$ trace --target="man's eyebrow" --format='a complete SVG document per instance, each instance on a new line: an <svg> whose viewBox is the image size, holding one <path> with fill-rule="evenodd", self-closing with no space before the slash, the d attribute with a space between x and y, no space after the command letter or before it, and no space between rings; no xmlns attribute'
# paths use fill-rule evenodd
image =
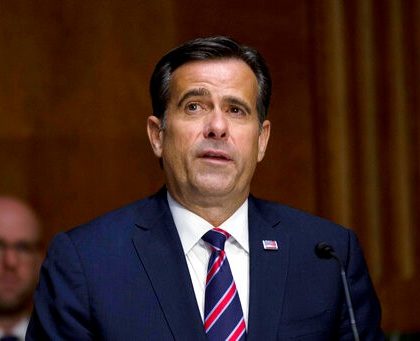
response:
<svg viewBox="0 0 420 341"><path fill-rule="evenodd" d="M241 106L245 111L247 114L251 114L252 112L252 111L249 105L244 101L236 97L232 96L227 96L223 98L225 102L229 103L230 104Z"/></svg>
<svg viewBox="0 0 420 341"><path fill-rule="evenodd" d="M178 102L177 106L180 107L185 100L191 97L206 96L208 96L207 97L211 95L209 90L208 90L204 88L196 88L188 91L184 94Z"/></svg>

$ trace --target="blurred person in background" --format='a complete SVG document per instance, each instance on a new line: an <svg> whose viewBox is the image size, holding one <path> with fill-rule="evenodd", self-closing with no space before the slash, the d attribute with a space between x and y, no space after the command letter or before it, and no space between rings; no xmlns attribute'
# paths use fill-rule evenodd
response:
<svg viewBox="0 0 420 341"><path fill-rule="evenodd" d="M32 208L22 201L16 198L5 196L0 196L0 340L24 340L25 333L28 325L30 312L32 305L32 295L38 279L38 275L42 257L42 253L40 245L41 233L41 229L39 220Z"/></svg>

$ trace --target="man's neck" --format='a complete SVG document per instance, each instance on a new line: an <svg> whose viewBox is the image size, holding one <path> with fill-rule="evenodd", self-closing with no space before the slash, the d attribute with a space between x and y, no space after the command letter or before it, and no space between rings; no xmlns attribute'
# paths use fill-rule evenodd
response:
<svg viewBox="0 0 420 341"><path fill-rule="evenodd" d="M24 311L14 314L0 315L0 329L6 334L10 333L17 324L29 315L29 311Z"/></svg>
<svg viewBox="0 0 420 341"><path fill-rule="evenodd" d="M184 207L207 221L213 226L219 226L236 212L237 209L244 203L248 196L248 192L243 195L235 198L212 197L208 196L196 196L193 198L187 198L180 193L168 189L171 197Z"/></svg>

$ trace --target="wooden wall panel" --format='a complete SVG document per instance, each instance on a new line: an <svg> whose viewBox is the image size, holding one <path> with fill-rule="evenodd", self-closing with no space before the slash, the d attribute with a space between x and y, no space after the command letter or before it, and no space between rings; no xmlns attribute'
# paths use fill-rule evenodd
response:
<svg viewBox="0 0 420 341"><path fill-rule="evenodd" d="M158 165L148 145L145 132L145 120L151 111L148 94L148 80L157 58L173 44L174 29L171 4L164 1L143 2L91 1L87 2L45 1L38 3L30 1L2 1L0 13L0 48L1 52L0 75L0 157L3 165L0 169L0 191L21 196L31 201L44 219L49 237L59 230L67 229L105 211L146 195L161 186L162 180ZM158 22L167 23L156 28Z"/></svg>
<svg viewBox="0 0 420 341"><path fill-rule="evenodd" d="M420 60L415 58L420 29L413 23L420 20L419 6L414 2L404 2L396 0L339 2L331 0L314 2L314 32L315 76L314 89L316 125L319 135L316 152L319 163L317 169L322 169L317 181L320 185L316 195L320 214L353 228L358 234L364 247L368 262L384 308L383 323L386 330L420 330L418 318L420 306L409 303L419 300L420 275L419 270L419 242L418 197L419 137L418 122L419 113L415 98L420 94L415 74L419 67Z"/></svg>

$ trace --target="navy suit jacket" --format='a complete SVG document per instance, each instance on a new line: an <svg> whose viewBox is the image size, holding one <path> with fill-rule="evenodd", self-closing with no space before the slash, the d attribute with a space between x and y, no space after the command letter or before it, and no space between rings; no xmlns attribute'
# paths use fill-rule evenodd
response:
<svg viewBox="0 0 420 341"><path fill-rule="evenodd" d="M40 282L35 294L34 308L27 334L28 340L206 340L202 322L181 243L168 206L165 189L155 195L105 215L87 224L56 236L52 242L41 270ZM337 261L320 259L314 254L314 247L321 240L333 245L346 267L361 340L383 340L380 328L380 308L357 239L351 231L327 221L285 206L256 199L250 195L249 203L250 283L248 340L353 340ZM278 250L264 250L262 240L277 240Z"/></svg>

